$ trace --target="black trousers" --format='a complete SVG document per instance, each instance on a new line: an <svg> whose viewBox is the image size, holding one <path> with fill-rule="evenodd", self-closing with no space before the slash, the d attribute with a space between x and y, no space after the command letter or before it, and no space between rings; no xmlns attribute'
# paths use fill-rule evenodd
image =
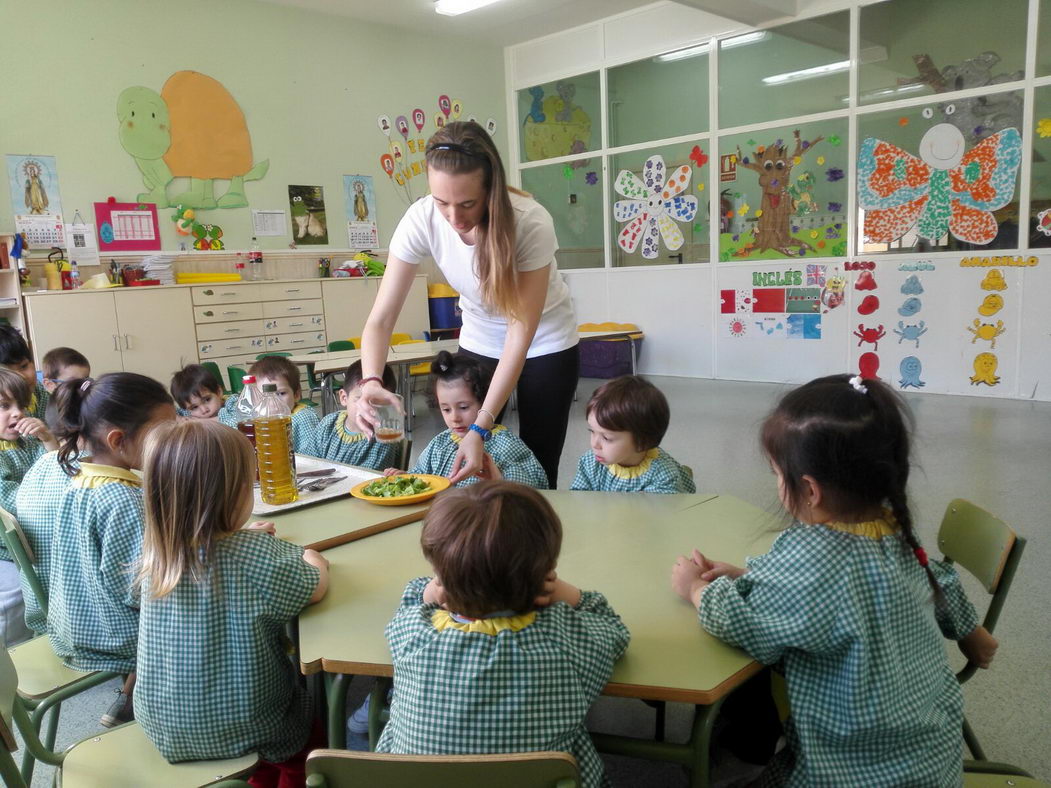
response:
<svg viewBox="0 0 1051 788"><path fill-rule="evenodd" d="M580 365L579 345L563 351L526 359L516 390L520 429L519 436L533 452L546 472L551 489L556 489L559 463L567 432L569 416L578 382ZM474 358L493 372L499 360L461 349L459 353ZM506 407L495 417L501 423Z"/></svg>

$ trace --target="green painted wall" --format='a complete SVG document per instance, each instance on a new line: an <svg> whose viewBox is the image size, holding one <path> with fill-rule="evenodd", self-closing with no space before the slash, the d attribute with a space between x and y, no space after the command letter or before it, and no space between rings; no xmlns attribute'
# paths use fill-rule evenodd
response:
<svg viewBox="0 0 1051 788"><path fill-rule="evenodd" d="M250 0L184 0L174 3L151 0L108 0L104 2L0 0L0 15L5 33L0 50L0 72L3 76L0 153L57 155L62 205L68 222L78 207L86 220L94 222L92 204L111 196L132 201L144 189L136 165L117 140L116 98L126 86L143 85L159 91L172 72L185 69L203 72L221 81L238 101L247 119L256 160L271 160L266 179L245 185L252 209L288 209L287 184L321 184L324 188L331 246L346 248L342 174L373 174L377 193L381 243L384 247L406 206L378 164L387 142L375 125L378 114L407 115L418 105L428 114L423 134L433 133L438 94L463 99L464 115L497 119L496 141L506 157L504 69L501 49L471 41L410 34L397 29ZM250 208L204 211L201 219L223 227L227 248L246 249L252 233ZM163 248L179 248L170 209L160 210ZM0 230L14 228L8 186L0 188ZM260 239L265 248L284 248L291 237ZM425 176L411 179L416 197L426 193ZM182 190L178 181L169 188L169 195Z"/></svg>

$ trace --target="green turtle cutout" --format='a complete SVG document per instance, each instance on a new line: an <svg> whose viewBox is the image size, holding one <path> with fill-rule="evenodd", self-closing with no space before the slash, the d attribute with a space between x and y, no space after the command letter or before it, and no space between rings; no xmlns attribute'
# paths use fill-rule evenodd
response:
<svg viewBox="0 0 1051 788"><path fill-rule="evenodd" d="M254 164L250 137L243 113L231 94L215 78L193 71L179 71L169 76L160 93L142 86L129 87L120 94L117 104L120 142L139 167L146 191L137 196L137 201L154 203L160 208L181 204L185 207L201 209L246 207L248 203L244 190L244 182L264 178L269 168L268 159ZM190 177L190 190L169 198L166 190L174 177ZM214 180L230 180L229 188L219 199L214 196Z"/></svg>

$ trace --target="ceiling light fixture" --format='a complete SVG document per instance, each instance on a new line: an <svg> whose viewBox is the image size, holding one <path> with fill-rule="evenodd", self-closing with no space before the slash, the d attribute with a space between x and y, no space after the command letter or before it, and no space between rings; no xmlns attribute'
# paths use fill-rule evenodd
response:
<svg viewBox="0 0 1051 788"><path fill-rule="evenodd" d="M454 16L473 11L492 4L499 0L436 0L435 5L435 11L439 14L450 16Z"/></svg>
<svg viewBox="0 0 1051 788"><path fill-rule="evenodd" d="M662 62L669 62L707 54L710 48L710 41L699 45L678 50L657 56L654 60ZM721 48L726 49L758 42L766 38L767 34L763 31L757 31L721 40Z"/></svg>
<svg viewBox="0 0 1051 788"><path fill-rule="evenodd" d="M834 73L848 70L850 66L850 60L844 60L800 70L783 73L762 78L762 82L768 85L777 85L825 76Z"/></svg>

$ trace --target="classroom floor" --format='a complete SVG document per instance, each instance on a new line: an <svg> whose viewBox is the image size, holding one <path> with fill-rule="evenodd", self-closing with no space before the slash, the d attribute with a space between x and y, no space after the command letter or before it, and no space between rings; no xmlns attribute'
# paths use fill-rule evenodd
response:
<svg viewBox="0 0 1051 788"><path fill-rule="evenodd" d="M1051 712L1046 701L1051 695L1051 629L1048 625L1046 579L1051 573L1051 525L1047 524L1046 487L1051 475L1051 404L939 395L906 394L918 421L911 497L922 540L931 547L947 501L962 496L998 514L1029 540L1021 565L996 633L1002 647L991 669L975 676L964 688L967 715L990 759L1019 765L1040 778L1051 782ZM662 447L694 470L698 491L734 495L763 508L777 509L774 480L756 447L757 427L785 385L654 377L672 404L672 427ZM97 720L113 698L114 683L64 703L58 743L63 747L100 730ZM651 737L654 711L640 702L603 697L588 720L596 730ZM680 767L621 758L605 759L613 785L635 788L686 786L687 780ZM559 474L559 486L567 489L575 472L577 458L588 448L584 409L588 396L601 381L582 379ZM427 410L424 395L418 394L414 458L443 426L438 411ZM668 739L684 740L691 718L691 707L669 703ZM33 786L49 786L51 768L38 766ZM971 582L967 589L981 612L985 604L981 589ZM352 683L350 709L366 690L366 683ZM514 414L504 421L514 427ZM669 604L677 603L669 588Z"/></svg>

